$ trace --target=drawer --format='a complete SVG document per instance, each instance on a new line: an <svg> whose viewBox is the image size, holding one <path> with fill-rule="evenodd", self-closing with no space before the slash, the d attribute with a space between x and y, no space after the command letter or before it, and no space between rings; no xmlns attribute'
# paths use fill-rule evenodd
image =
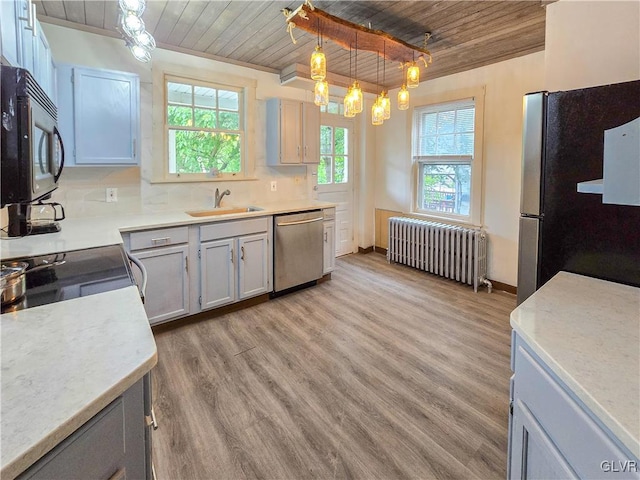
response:
<svg viewBox="0 0 640 480"><path fill-rule="evenodd" d="M136 250L157 247L168 245L179 244L188 242L188 227L178 227L135 232L130 233L130 250Z"/></svg>
<svg viewBox="0 0 640 480"><path fill-rule="evenodd" d="M516 349L516 369L514 389L514 399L524 402L550 438L576 472L580 478L601 478L605 476L613 478L621 478L611 473L605 474L602 468L602 461L612 462L616 465L627 465L629 461L637 461L631 454L622 449L613 438L593 418L591 413L586 411L544 367L527 350L519 340ZM638 473L628 471L621 477L628 478L639 478Z"/></svg>
<svg viewBox="0 0 640 480"><path fill-rule="evenodd" d="M334 220L335 218L336 213L336 209L334 208L325 208L327 209L323 209L323 216L325 221Z"/></svg>
<svg viewBox="0 0 640 480"><path fill-rule="evenodd" d="M200 227L200 241L203 242L211 240L233 237L256 233L260 233L268 231L269 223L272 217L260 217L244 220L238 220L225 222L221 222L205 225Z"/></svg>

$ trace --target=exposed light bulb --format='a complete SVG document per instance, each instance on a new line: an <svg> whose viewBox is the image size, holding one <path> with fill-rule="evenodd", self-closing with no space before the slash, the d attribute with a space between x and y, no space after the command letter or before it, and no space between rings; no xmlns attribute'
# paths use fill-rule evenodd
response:
<svg viewBox="0 0 640 480"><path fill-rule="evenodd" d="M353 110L355 114L363 112L363 94L359 84L356 80L352 87L351 91L351 95L353 99Z"/></svg>
<svg viewBox="0 0 640 480"><path fill-rule="evenodd" d="M387 94L387 92L383 91L380 96L380 103L383 108L384 113L383 116L384 120L390 119L391 111L390 104L390 100Z"/></svg>
<svg viewBox="0 0 640 480"><path fill-rule="evenodd" d="M407 70L406 84L408 88L414 88L418 87L419 83L420 75L420 71L418 65L413 61L412 64Z"/></svg>
<svg viewBox="0 0 640 480"><path fill-rule="evenodd" d="M324 80L326 77L326 58L324 53L319 45L317 45L311 57L310 61L311 79L318 81Z"/></svg>
<svg viewBox="0 0 640 480"><path fill-rule="evenodd" d="M372 107L372 125L377 126L383 124L384 118L384 108L381 104L378 97L374 103Z"/></svg>
<svg viewBox="0 0 640 480"><path fill-rule="evenodd" d="M401 110L407 110L409 107L409 92L407 89L405 84L403 84L400 90L399 90L397 99L398 101L398 109Z"/></svg>
<svg viewBox="0 0 640 480"><path fill-rule="evenodd" d="M146 4L145 0L119 0L119 4L120 8L125 14L129 12L136 14L137 16L141 16L145 9Z"/></svg>
<svg viewBox="0 0 640 480"><path fill-rule="evenodd" d="M353 108L353 102L352 87L349 87L349 88L344 98L343 104L344 106L344 116L348 118L356 117L355 116L356 114Z"/></svg>
<svg viewBox="0 0 640 480"><path fill-rule="evenodd" d="M146 62L150 61L151 57L151 56L150 52L146 49L138 45L131 45L130 48L131 52L136 59L142 62Z"/></svg>
<svg viewBox="0 0 640 480"><path fill-rule="evenodd" d="M121 26L124 32L131 37L135 37L146 29L143 20L133 13L129 13L122 17Z"/></svg>
<svg viewBox="0 0 640 480"><path fill-rule="evenodd" d="M315 105L320 106L324 106L328 105L329 101L329 89L328 82L324 81L316 81L314 89L314 101Z"/></svg>

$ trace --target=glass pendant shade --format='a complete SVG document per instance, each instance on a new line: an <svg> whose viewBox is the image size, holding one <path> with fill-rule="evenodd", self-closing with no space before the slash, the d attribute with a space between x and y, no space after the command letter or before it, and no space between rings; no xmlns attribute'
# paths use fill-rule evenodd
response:
<svg viewBox="0 0 640 480"><path fill-rule="evenodd" d="M315 105L320 106L324 106L328 105L329 101L329 89L328 82L320 80L315 83L314 94L314 101Z"/></svg>
<svg viewBox="0 0 640 480"><path fill-rule="evenodd" d="M390 119L391 111L390 100L386 92L382 91L380 98L380 103L383 108L383 116L384 120Z"/></svg>
<svg viewBox="0 0 640 480"><path fill-rule="evenodd" d="M353 101L352 90L350 86L344 98L344 116L348 118L350 118L355 117L355 113L353 107Z"/></svg>
<svg viewBox="0 0 640 480"><path fill-rule="evenodd" d="M145 63L151 60L151 56L150 52L146 49L138 45L131 45L130 48L131 52L136 59L140 61Z"/></svg>
<svg viewBox="0 0 640 480"><path fill-rule="evenodd" d="M154 39L152 35L148 31L144 30L144 31L135 36L134 40L136 44L150 51L156 48L156 44Z"/></svg>
<svg viewBox="0 0 640 480"><path fill-rule="evenodd" d="M409 88L415 88L419 86L420 72L419 67L413 62L411 66L407 70L406 86Z"/></svg>
<svg viewBox="0 0 640 480"><path fill-rule="evenodd" d="M398 103L398 109L401 110L407 110L409 107L409 92L407 89L405 84L403 84L400 90L399 90L397 99Z"/></svg>
<svg viewBox="0 0 640 480"><path fill-rule="evenodd" d="M383 124L384 118L384 108L381 104L378 97L374 103L372 107L372 125L377 126Z"/></svg>
<svg viewBox="0 0 640 480"><path fill-rule="evenodd" d="M363 112L363 94L358 82L356 80L352 87L351 93L353 100L353 108L355 114Z"/></svg>
<svg viewBox="0 0 640 480"><path fill-rule="evenodd" d="M128 13L122 17L121 24L122 30L129 36L134 38L145 30L145 26L143 20L136 15L132 13Z"/></svg>
<svg viewBox="0 0 640 480"><path fill-rule="evenodd" d="M138 16L141 16L145 9L146 4L145 0L119 0L119 6L123 13L127 13L131 12Z"/></svg>
<svg viewBox="0 0 640 480"><path fill-rule="evenodd" d="M311 75L311 79L318 81L324 80L326 76L326 58L324 53L319 45L317 45L314 52L311 57L310 64Z"/></svg>

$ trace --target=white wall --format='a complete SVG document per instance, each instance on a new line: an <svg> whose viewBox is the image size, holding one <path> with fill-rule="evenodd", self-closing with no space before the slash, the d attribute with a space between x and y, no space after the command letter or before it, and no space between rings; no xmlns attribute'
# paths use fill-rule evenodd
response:
<svg viewBox="0 0 640 480"><path fill-rule="evenodd" d="M623 1L603 0L598 1L563 0L547 5L546 26L545 69L544 89L551 91L573 89L640 79L640 2L636 0Z"/></svg>
<svg viewBox="0 0 640 480"><path fill-rule="evenodd" d="M544 51L533 54L445 77L422 82L419 87L411 92L411 107L427 104L432 99L459 90L481 87L485 88L483 160L484 164L482 197L483 205L482 223L489 235L489 255L488 278L512 285L517 285L517 251L521 172L522 97L525 93L542 89L544 72ZM375 207L406 212L411 211L412 191L412 171L410 145L411 119L409 110L405 112L393 110L391 118L376 130L377 154L375 192ZM397 95L397 90L391 92L391 96Z"/></svg>
<svg viewBox="0 0 640 480"><path fill-rule="evenodd" d="M312 92L280 85L279 75L156 48L151 62L144 64L135 60L124 45L124 41L45 23L43 27L57 63L75 64L90 67L132 72L140 75L141 105L141 168L104 167L79 167L67 168L62 176L59 190L54 193L54 199L64 204L69 216L90 216L114 213L139 213L168 209L203 208L212 205L215 188L230 189L233 194L225 200L230 204L252 204L290 199L310 198L316 177L304 166L274 168L266 165L265 151L266 139L266 98L278 97L312 101ZM204 73L211 72L256 80L256 108L255 135L249 141L254 141L255 173L257 180L176 184L151 184L144 179L151 177L152 151L152 70L155 64L169 64ZM105 187L118 187L118 203L105 203ZM270 192L270 180L278 180L278 192Z"/></svg>

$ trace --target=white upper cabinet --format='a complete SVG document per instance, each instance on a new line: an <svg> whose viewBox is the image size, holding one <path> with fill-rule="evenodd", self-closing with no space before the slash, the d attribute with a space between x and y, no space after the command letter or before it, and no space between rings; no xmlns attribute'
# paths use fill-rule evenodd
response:
<svg viewBox="0 0 640 480"><path fill-rule="evenodd" d="M0 17L2 20L0 23L0 30L2 50L2 56L5 62L15 66L20 65L20 42L17 9L17 2L1 0L0 3Z"/></svg>
<svg viewBox="0 0 640 480"><path fill-rule="evenodd" d="M3 20L0 24L0 31L2 42L2 55L4 62L14 66L27 69L49 97L55 102L55 77L53 61L48 42L35 13L35 6L30 0L0 0L0 16Z"/></svg>
<svg viewBox="0 0 640 480"><path fill-rule="evenodd" d="M311 103L280 99L268 99L267 104L267 164L272 165L286 165L315 164L319 163L320 135L320 112L318 107Z"/></svg>
<svg viewBox="0 0 640 480"><path fill-rule="evenodd" d="M139 163L139 78L136 74L65 65L59 65L58 70L58 89L60 130L67 143L74 146L73 150L69 155L69 165L135 165Z"/></svg>

